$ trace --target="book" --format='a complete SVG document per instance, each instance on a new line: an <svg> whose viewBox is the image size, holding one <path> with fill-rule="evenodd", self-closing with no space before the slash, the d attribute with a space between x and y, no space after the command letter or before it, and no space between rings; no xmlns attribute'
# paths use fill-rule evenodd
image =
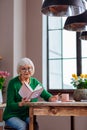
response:
<svg viewBox="0 0 87 130"><path fill-rule="evenodd" d="M39 97L43 90L43 89L42 85L41 87L39 83L34 90L33 90L29 84L28 83L24 83L21 87L19 91L19 95L23 98L26 98L28 100Z"/></svg>

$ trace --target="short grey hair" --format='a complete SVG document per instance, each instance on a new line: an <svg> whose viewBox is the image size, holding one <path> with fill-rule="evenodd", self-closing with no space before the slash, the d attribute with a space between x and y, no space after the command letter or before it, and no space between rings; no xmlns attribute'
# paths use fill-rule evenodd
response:
<svg viewBox="0 0 87 130"><path fill-rule="evenodd" d="M32 66L32 72L31 77L33 75L35 71L35 67L34 64L31 59L24 57L26 58L23 58L18 62L17 67L17 73L19 74L20 67L26 65Z"/></svg>

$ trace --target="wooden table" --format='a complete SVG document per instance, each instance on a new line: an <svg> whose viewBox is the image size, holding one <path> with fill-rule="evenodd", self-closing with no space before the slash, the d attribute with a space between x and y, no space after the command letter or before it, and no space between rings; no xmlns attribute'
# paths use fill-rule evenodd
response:
<svg viewBox="0 0 87 130"><path fill-rule="evenodd" d="M0 130L4 130L4 125L3 116L3 112L6 105L5 102L4 104L0 104Z"/></svg>
<svg viewBox="0 0 87 130"><path fill-rule="evenodd" d="M28 105L30 107L29 110L29 115L30 119L29 130L34 130L33 122L34 118L34 115L40 115L38 116L42 115L45 116L43 115L56 116L70 116L72 121L73 118L71 117L78 116L87 116L87 102L36 102L30 103L32 102L27 102L26 105ZM74 128L73 126L70 128L73 128L73 130L74 130ZM73 122L72 123L71 125L73 125Z"/></svg>

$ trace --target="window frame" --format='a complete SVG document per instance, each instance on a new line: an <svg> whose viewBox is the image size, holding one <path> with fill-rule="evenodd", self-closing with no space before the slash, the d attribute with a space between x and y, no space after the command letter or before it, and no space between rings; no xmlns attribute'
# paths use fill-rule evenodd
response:
<svg viewBox="0 0 87 130"><path fill-rule="evenodd" d="M47 59L46 57L47 61L46 60L47 64L47 89L50 93L54 94L63 93L70 93L72 95L74 91L74 89L49 89L49 64L48 57L49 53L48 55L49 51L48 53L49 48L48 50L49 46L49 42L48 39L49 41L48 36L48 28L46 33L47 35L47 40L46 38L47 42L46 40L47 44ZM76 61L77 65L77 75L80 75L82 71L82 67L81 58L81 39L79 39L80 35L80 32L76 32L76 55L77 63ZM48 15L47 17L47 29L48 27Z"/></svg>

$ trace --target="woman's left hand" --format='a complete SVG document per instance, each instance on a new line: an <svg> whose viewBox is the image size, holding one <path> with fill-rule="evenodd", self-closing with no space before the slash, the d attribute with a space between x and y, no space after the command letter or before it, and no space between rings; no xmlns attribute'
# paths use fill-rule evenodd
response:
<svg viewBox="0 0 87 130"><path fill-rule="evenodd" d="M21 107L25 105L25 103L31 101L29 99L23 98L22 99L20 103L19 101L19 106Z"/></svg>
<svg viewBox="0 0 87 130"><path fill-rule="evenodd" d="M51 102L55 102L59 100L59 96L57 95L53 95L53 96L49 98L50 103Z"/></svg>

